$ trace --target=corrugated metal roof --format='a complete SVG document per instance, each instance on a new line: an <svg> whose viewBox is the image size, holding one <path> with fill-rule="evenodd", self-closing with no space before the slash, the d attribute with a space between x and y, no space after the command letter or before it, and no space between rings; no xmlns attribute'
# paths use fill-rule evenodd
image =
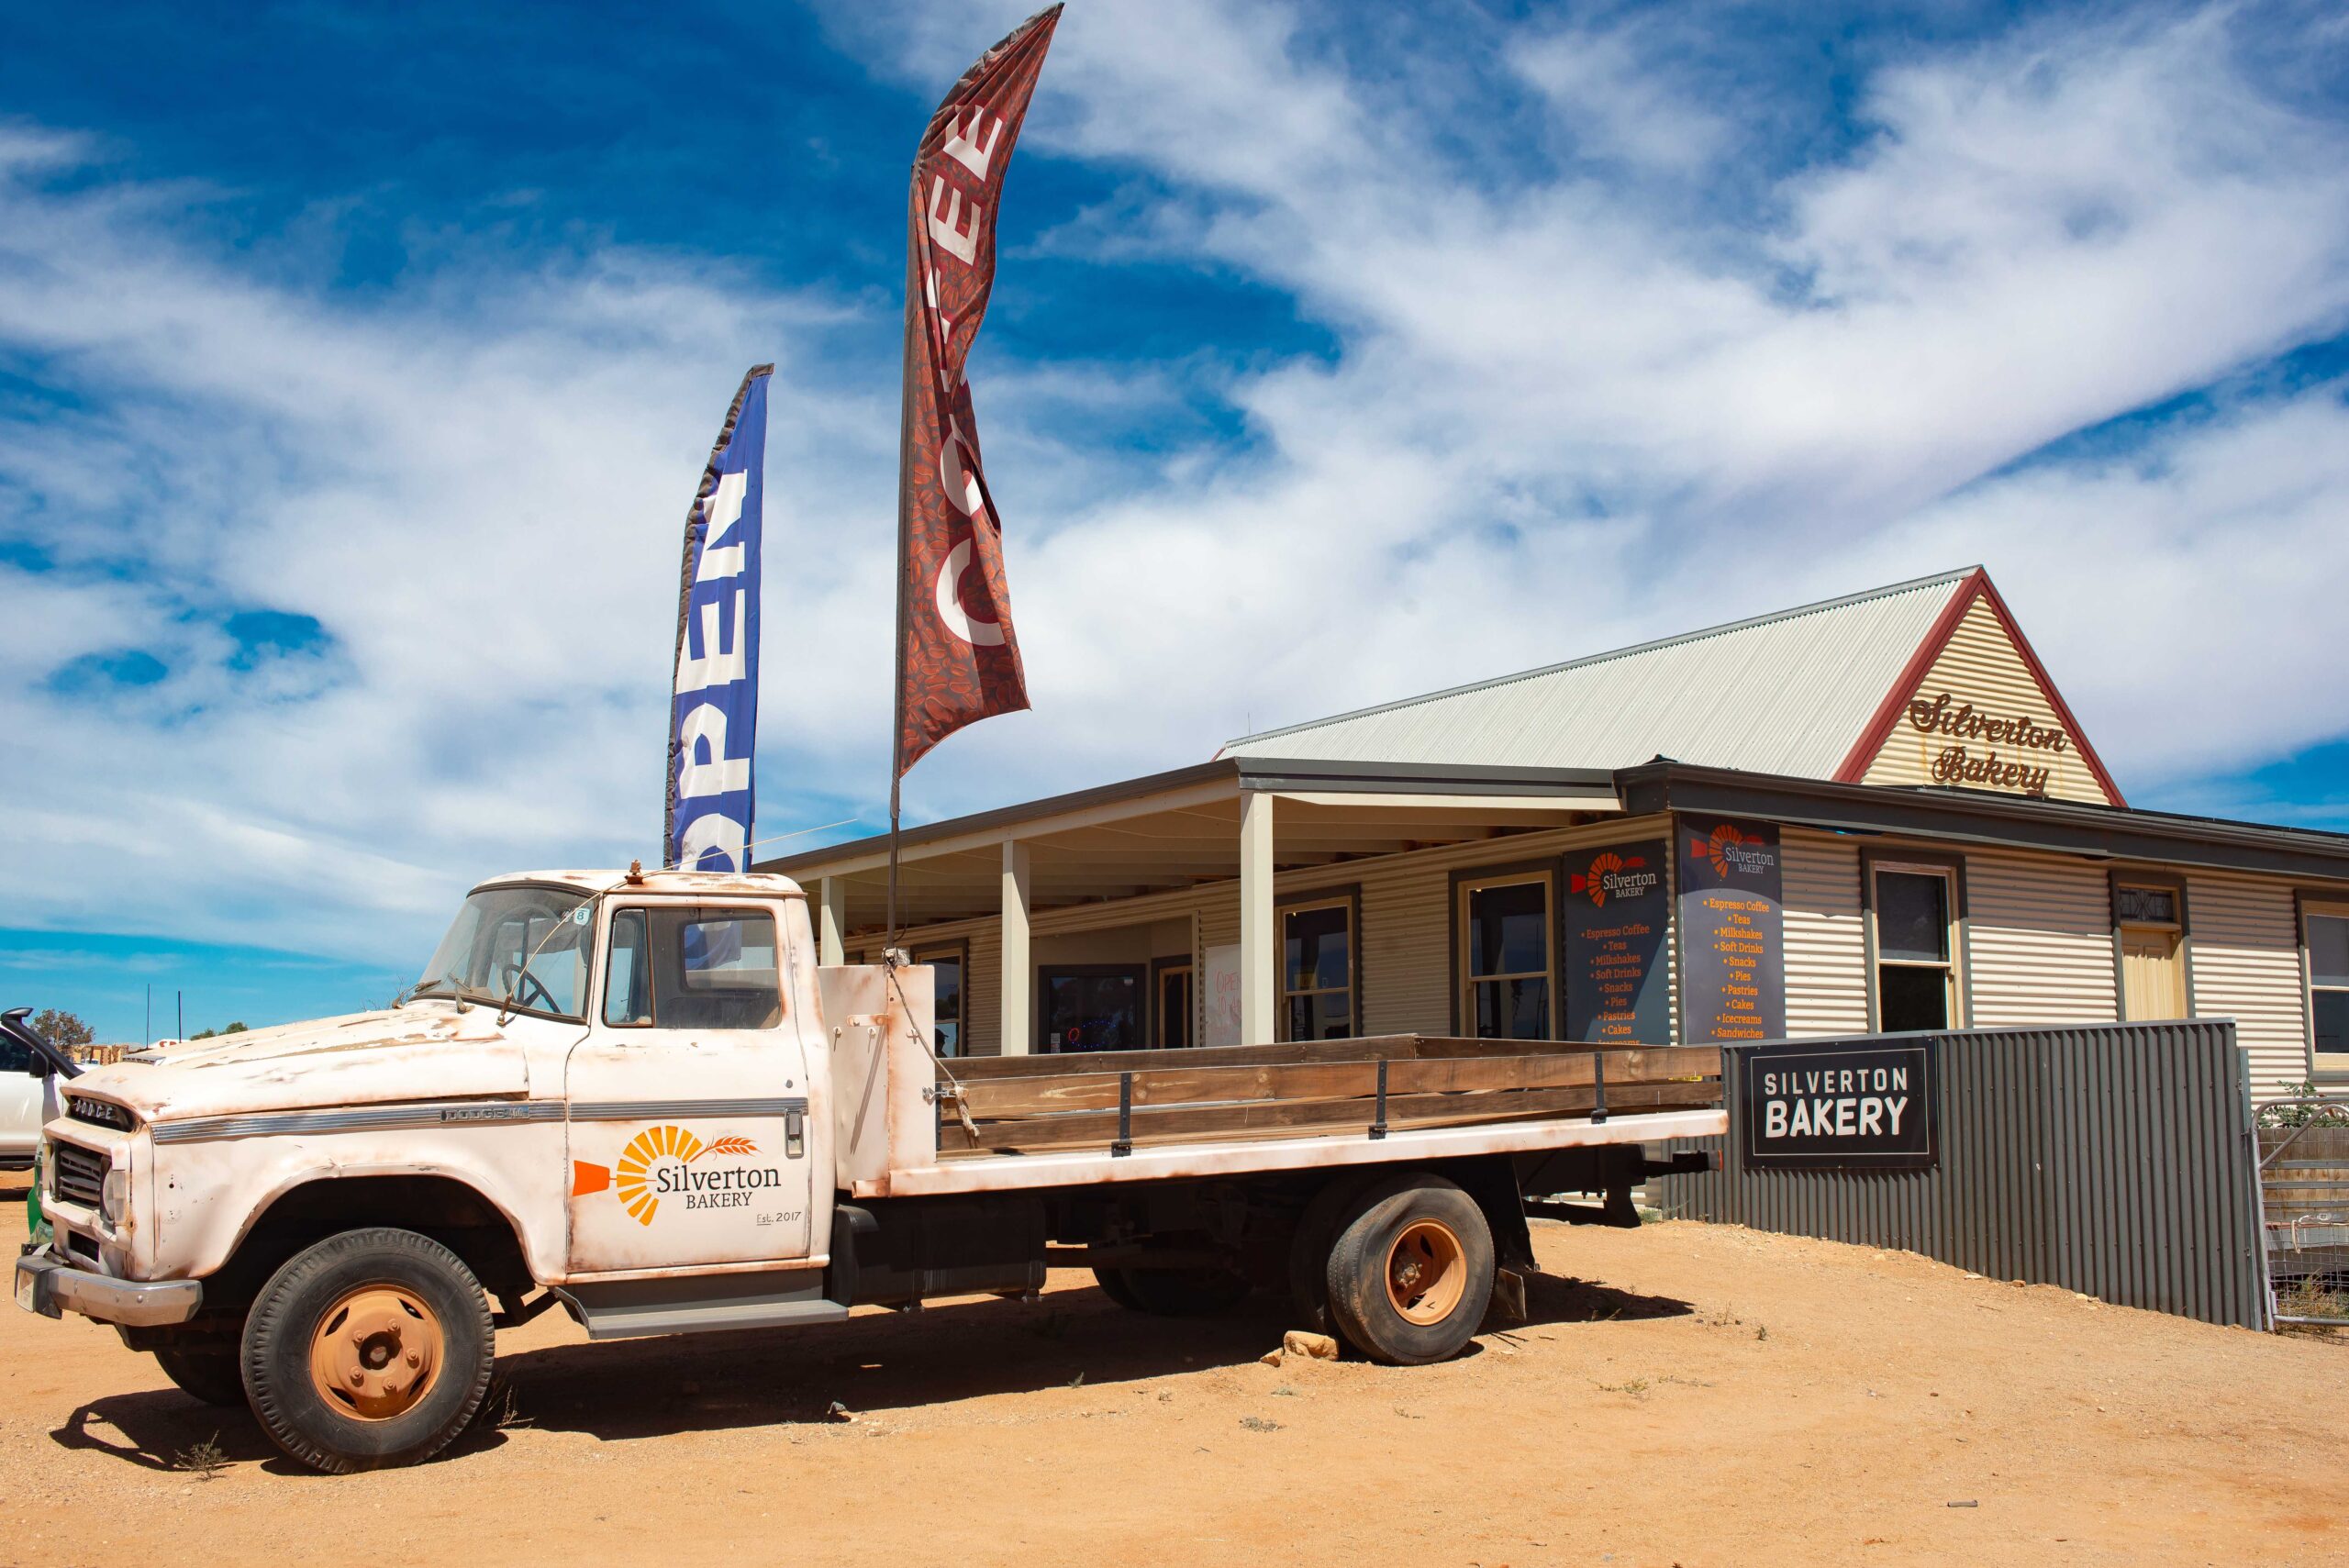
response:
<svg viewBox="0 0 2349 1568"><path fill-rule="evenodd" d="M1502 766L1624 768L1660 756L1691 763L1797 777L1831 777L1959 584L1978 569L1970 567L1732 624L1236 740L1223 747L1220 756Z"/></svg>

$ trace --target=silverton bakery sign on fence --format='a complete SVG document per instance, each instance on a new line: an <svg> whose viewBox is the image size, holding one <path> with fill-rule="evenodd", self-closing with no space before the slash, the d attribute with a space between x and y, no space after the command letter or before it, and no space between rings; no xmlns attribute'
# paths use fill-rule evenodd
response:
<svg viewBox="0 0 2349 1568"><path fill-rule="evenodd" d="M2027 716L1998 716L1976 708L1972 702L1957 702L1944 691L1930 699L1920 696L1909 703L1906 715L1912 728L1923 734L1952 737L1953 741L1930 761L1930 773L1934 783L2001 787L2037 796L2045 795L2053 770L2051 759L2069 753L2072 742L2063 728L2042 724Z"/></svg>
<svg viewBox="0 0 2349 1568"><path fill-rule="evenodd" d="M1938 1161L1937 1040L1912 1036L1767 1045L1739 1051L1738 1142L1747 1169L1927 1170Z"/></svg>

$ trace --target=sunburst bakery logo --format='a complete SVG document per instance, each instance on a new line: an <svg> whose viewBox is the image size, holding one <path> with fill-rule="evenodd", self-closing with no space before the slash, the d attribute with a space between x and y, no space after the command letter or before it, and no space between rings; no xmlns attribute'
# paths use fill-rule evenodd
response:
<svg viewBox="0 0 2349 1568"><path fill-rule="evenodd" d="M1706 838L1690 837L1691 857L1709 862L1717 875L1726 877L1734 873L1754 876L1768 871L1775 863L1775 847L1757 840L1750 839L1733 825L1725 823L1715 828Z"/></svg>
<svg viewBox="0 0 2349 1568"><path fill-rule="evenodd" d="M754 1191L781 1187L784 1174L777 1168L732 1164L696 1169L704 1158L739 1159L758 1153L757 1145L745 1136L723 1136L706 1143L690 1130L666 1124L647 1128L624 1147L616 1169L574 1160L574 1196L610 1189L633 1218L649 1228L666 1196L681 1196L686 1210L748 1207Z"/></svg>
<svg viewBox="0 0 2349 1568"><path fill-rule="evenodd" d="M1643 855L1621 856L1609 851L1594 857L1586 873L1575 873L1569 881L1573 892L1586 894L1595 906L1603 907L1611 896L1618 899L1640 896L1660 886L1660 873L1647 868Z"/></svg>

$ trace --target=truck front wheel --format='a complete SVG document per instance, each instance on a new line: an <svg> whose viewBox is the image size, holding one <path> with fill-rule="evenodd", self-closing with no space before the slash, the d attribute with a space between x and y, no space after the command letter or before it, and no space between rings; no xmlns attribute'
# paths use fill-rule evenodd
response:
<svg viewBox="0 0 2349 1568"><path fill-rule="evenodd" d="M1390 1364L1422 1364L1450 1358L1463 1349L1482 1321L1495 1284L1496 1254L1489 1226L1476 1202L1458 1185L1442 1177L1423 1173L1400 1174L1365 1189L1346 1210L1328 1256L1326 1279L1330 1314L1343 1338L1371 1359Z"/></svg>
<svg viewBox="0 0 2349 1568"><path fill-rule="evenodd" d="M180 1347L157 1349L154 1353L161 1370L177 1387L205 1404L218 1407L239 1407L248 1403L239 1355L232 1343L217 1348L194 1349Z"/></svg>
<svg viewBox="0 0 2349 1568"><path fill-rule="evenodd" d="M397 1229L369 1229L339 1234L296 1255L275 1273L256 1299L247 1320L241 1351L243 1377L255 1415L290 1457L321 1471L342 1473L413 1463L429 1457L462 1431L473 1417L488 1385L495 1345L489 1307L478 1281L456 1255L425 1236Z"/></svg>

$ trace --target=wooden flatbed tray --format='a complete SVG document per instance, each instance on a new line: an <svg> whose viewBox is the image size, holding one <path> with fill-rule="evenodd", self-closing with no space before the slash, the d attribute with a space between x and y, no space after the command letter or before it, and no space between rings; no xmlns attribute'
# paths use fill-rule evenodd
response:
<svg viewBox="0 0 2349 1568"><path fill-rule="evenodd" d="M1402 1035L1279 1044L953 1060L940 1073L940 1159L1223 1140L1456 1127L1720 1106L1721 1099L1718 1047L1605 1047L1583 1043Z"/></svg>

